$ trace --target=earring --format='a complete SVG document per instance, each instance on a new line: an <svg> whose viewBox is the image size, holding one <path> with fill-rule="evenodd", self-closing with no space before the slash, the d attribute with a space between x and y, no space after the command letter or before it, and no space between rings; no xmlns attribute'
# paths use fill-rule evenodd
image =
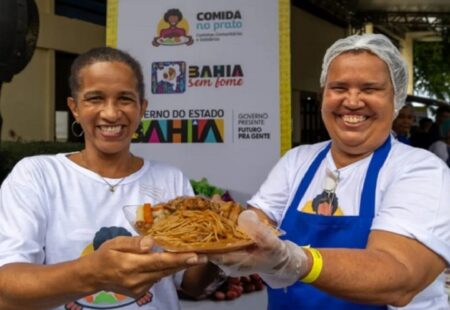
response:
<svg viewBox="0 0 450 310"><path fill-rule="evenodd" d="M73 121L71 125L71 130L72 134L76 137L81 137L85 134L84 133L83 129L82 129L80 124L76 121ZM81 131L80 132L76 132L78 131L75 129L76 124L77 125L80 127Z"/></svg>

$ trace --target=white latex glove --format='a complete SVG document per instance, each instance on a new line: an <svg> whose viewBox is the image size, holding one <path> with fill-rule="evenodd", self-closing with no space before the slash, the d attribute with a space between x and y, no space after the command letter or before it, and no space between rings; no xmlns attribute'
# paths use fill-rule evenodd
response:
<svg viewBox="0 0 450 310"><path fill-rule="evenodd" d="M307 257L303 249L292 242L280 240L269 226L261 222L255 212L247 210L241 213L238 219L239 228L246 232L255 243L255 245L244 250L236 251L228 253L208 255L209 260L217 265L229 276L235 277L254 273L258 273L269 286L273 288L280 288L290 286L306 273L306 263Z"/></svg>

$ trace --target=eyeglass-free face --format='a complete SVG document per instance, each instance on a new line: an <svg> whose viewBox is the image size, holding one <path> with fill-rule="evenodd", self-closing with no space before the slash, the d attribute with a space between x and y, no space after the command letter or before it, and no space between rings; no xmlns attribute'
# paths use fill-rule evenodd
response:
<svg viewBox="0 0 450 310"><path fill-rule="evenodd" d="M68 98L68 104L75 118L84 129L86 149L90 148L105 154L112 154L122 152L128 154L132 136L138 126L147 106L147 102L139 97L137 82L132 70L126 64L119 62L103 62L97 62L87 66L80 71L80 89L76 99Z"/></svg>
<svg viewBox="0 0 450 310"><path fill-rule="evenodd" d="M363 51L357 52L346 52L336 57L331 63L328 70L328 74L323 93L322 111L322 117L329 134L333 141L331 150L337 165L341 162L355 161L370 154L384 142L390 133L393 119L394 103L394 92L387 65L379 58L371 53Z"/></svg>

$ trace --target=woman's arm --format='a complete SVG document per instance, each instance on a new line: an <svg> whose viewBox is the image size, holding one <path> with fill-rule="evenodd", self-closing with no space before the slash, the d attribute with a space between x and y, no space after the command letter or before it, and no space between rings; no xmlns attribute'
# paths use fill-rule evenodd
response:
<svg viewBox="0 0 450 310"><path fill-rule="evenodd" d="M360 303L375 304L388 304L398 306L403 306L409 303L413 297L431 283L445 268L445 260L418 241L393 233L379 230L371 231L366 249L318 249L322 255L323 261L323 268L319 277L312 285L335 296ZM240 251L223 254L209 255L210 260L214 262L235 276L242 272L251 273L259 273L264 280L271 286L275 288L286 287L305 277L311 270L313 263L309 251L287 240L283 241L275 237L270 229L260 221L247 221L241 228L249 234L255 242L256 246L246 251Z"/></svg>
<svg viewBox="0 0 450 310"><path fill-rule="evenodd" d="M16 263L8 264L0 268L0 309L48 309L102 290L111 291L129 296L134 298L138 298L145 294L155 282L164 277L186 268L205 263L207 258L191 253L175 254L167 253L156 253L150 252L154 241L148 237L118 237L105 242L96 252L72 261L51 265L41 265L25 263Z"/></svg>
<svg viewBox="0 0 450 310"><path fill-rule="evenodd" d="M403 306L409 303L413 297L431 283L445 268L445 261L438 255L417 241L400 235L384 231L372 231L369 237L367 248L362 250L350 249L319 249L323 259L323 269L321 274L313 285L318 288L335 296L362 303L387 304L397 306Z"/></svg>
<svg viewBox="0 0 450 310"><path fill-rule="evenodd" d="M359 250L353 249L319 249L324 261L322 272L314 286L335 296L362 303L387 304L401 306L410 302L413 297L431 283L444 269L446 265L444 259L416 240L386 231L375 230L370 233L367 248ZM259 218L270 221L266 215L259 209L249 206L250 209L258 214ZM309 273L312 264L311 257L308 252L307 269Z"/></svg>
<svg viewBox="0 0 450 310"><path fill-rule="evenodd" d="M16 263L8 264L0 268L0 309L8 310L21 309L47 309L52 308L70 301L76 300L92 293L86 284L87 280L86 269L82 267L83 263L79 261L72 261L66 263L51 265L41 265L26 263Z"/></svg>

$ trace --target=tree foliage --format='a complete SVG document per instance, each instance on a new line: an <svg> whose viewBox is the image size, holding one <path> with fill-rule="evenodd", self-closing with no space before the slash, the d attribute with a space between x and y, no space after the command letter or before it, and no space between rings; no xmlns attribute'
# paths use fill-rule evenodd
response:
<svg viewBox="0 0 450 310"><path fill-rule="evenodd" d="M450 29L446 29L442 33L443 40L438 42L414 42L414 83L415 93L422 93L433 98L450 102Z"/></svg>

